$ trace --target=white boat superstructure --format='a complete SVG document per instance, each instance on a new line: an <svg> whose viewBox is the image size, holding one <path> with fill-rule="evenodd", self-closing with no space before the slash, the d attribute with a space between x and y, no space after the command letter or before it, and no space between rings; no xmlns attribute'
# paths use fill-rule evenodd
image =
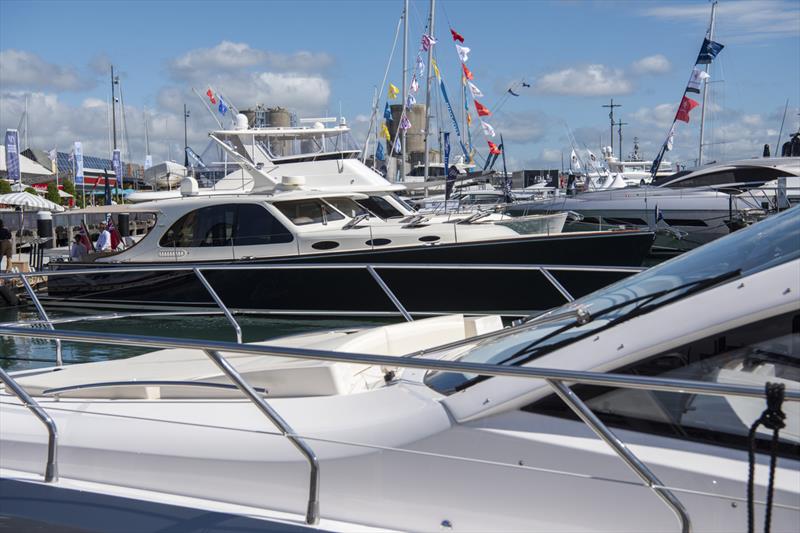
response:
<svg viewBox="0 0 800 533"><path fill-rule="evenodd" d="M162 505L162 517L173 519L166 504L260 521L268 531L307 525L316 530L489 531L746 531L748 506L753 505L759 525L769 504L773 531L794 531L800 519L800 332L800 219L795 208L517 326L504 328L498 317L445 316L367 330L316 333L251 344L2 327L0 334L118 345L131 343L160 349L139 357L0 375L7 388L0 395L0 480L14 488L1 497L48 490L58 495L80 487L78 498L86 512L66 518L40 497L36 519L76 527L92 525L94 497L106 495ZM764 386L787 422L770 449L773 431L756 429L754 497L748 501L748 430L765 407ZM126 525L145 524L150 515L129 504ZM772 488L767 468L771 456L777 459ZM785 402L775 400L778 385L785 386ZM175 520L171 527L183 530L192 524ZM41 422L54 431L49 442ZM7 507L22 516L25 506Z"/></svg>

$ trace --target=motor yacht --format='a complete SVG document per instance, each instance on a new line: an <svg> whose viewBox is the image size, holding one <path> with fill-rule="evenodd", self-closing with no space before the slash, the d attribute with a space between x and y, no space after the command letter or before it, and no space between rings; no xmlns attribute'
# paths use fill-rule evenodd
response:
<svg viewBox="0 0 800 533"><path fill-rule="evenodd" d="M325 531L747 531L749 510L759 529L767 519L772 531L796 531L800 518L800 209L794 208L546 313L506 328L497 316L446 316L357 331L320 332L250 344L119 335L112 332L60 331L3 326L0 335L148 347L156 351L128 359L43 368L0 375L6 386L0 394L0 505L7 520L42 527L97 531L190 531L241 526L238 530ZM772 412L786 424L777 432L753 424L767 407L765 386ZM748 491L748 450L754 453L752 491Z"/></svg>

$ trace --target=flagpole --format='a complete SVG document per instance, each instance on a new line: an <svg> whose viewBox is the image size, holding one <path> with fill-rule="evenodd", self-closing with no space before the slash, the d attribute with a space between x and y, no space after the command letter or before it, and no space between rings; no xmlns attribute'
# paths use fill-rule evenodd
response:
<svg viewBox="0 0 800 533"><path fill-rule="evenodd" d="M426 106L425 121L424 144L424 174L426 181L429 174L429 138L430 116L430 103L431 81L433 71L432 66L433 43L428 47L428 69L426 87ZM430 0L430 8L428 34L433 39L434 32L435 10L435 0Z"/></svg>
<svg viewBox="0 0 800 533"><path fill-rule="evenodd" d="M698 167L703 164L704 132L704 125L707 99L708 79L707 77L703 82L703 93L702 106L700 120L699 146L698 159ZM712 5L711 15L708 36L709 41L713 41L714 36L715 14L717 3L715 0ZM708 73L710 66L710 62L705 64L705 72Z"/></svg>
<svg viewBox="0 0 800 533"><path fill-rule="evenodd" d="M403 52L402 83L403 99L401 104L405 110L408 89L407 84L407 67L408 27L408 14L409 0L404 0L403 23L404 29ZM406 130L402 128L401 141L400 181L404 183L405 179L406 144Z"/></svg>

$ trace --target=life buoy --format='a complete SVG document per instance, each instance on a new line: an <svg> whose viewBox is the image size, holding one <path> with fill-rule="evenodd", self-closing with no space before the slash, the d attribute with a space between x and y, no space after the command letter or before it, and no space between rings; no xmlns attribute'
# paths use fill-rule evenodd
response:
<svg viewBox="0 0 800 533"><path fill-rule="evenodd" d="M19 305L19 300L16 295L12 292L10 288L6 286L0 286L0 304L6 306L15 307Z"/></svg>

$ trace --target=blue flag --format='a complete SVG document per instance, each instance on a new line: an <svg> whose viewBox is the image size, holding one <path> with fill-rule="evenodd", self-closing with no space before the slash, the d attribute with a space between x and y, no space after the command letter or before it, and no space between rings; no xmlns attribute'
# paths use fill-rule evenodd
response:
<svg viewBox="0 0 800 533"><path fill-rule="evenodd" d="M387 121L391 122L393 120L392 116L388 102L386 102L385 107L384 113L384 117Z"/></svg>
<svg viewBox="0 0 800 533"><path fill-rule="evenodd" d="M696 62L696 64L710 64L712 61L724 47L724 45L705 38Z"/></svg>
<svg viewBox="0 0 800 533"><path fill-rule="evenodd" d="M218 111L224 116L228 110L228 108L221 97L219 99Z"/></svg>
<svg viewBox="0 0 800 533"><path fill-rule="evenodd" d="M19 182L21 178L19 153L18 132L17 130L10 129L6 131L5 140L6 167L8 180L12 182Z"/></svg>
<svg viewBox="0 0 800 533"><path fill-rule="evenodd" d="M377 142L376 155L376 159L379 160L384 161L385 159L385 154L383 144L381 141Z"/></svg>

